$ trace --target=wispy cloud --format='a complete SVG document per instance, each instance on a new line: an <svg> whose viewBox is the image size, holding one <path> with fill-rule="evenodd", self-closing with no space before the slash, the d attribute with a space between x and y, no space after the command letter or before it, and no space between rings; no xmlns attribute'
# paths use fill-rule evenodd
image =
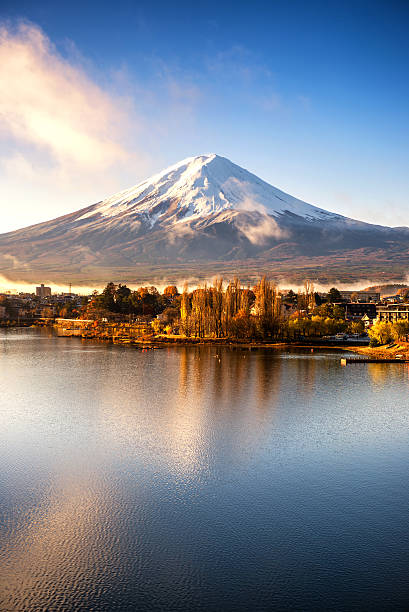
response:
<svg viewBox="0 0 409 612"><path fill-rule="evenodd" d="M240 212L235 219L235 224L238 228L247 238L253 245L261 245L273 239L282 239L288 236L287 232L281 229L273 217L269 215L266 207L261 203L253 192L250 184L246 182L233 177L227 180L223 185L224 190L232 191L240 195L235 203L235 209Z"/></svg>
<svg viewBox="0 0 409 612"><path fill-rule="evenodd" d="M103 75L76 47L72 41L64 41L64 55L37 25L25 22L0 24L0 201L14 203L2 214L0 232L56 217L94 202L135 183L175 159L163 159L165 142L174 143L180 132L194 132L196 109L201 99L201 89L194 77L158 58L140 58L142 74L148 65L152 69L139 78L136 67L118 66Z"/></svg>
<svg viewBox="0 0 409 612"><path fill-rule="evenodd" d="M281 229L273 218L267 215L260 215L257 217L247 217L239 216L236 221L236 225L252 244L257 245L263 245L270 240L274 239L276 240L285 238L288 234L283 230Z"/></svg>
<svg viewBox="0 0 409 612"><path fill-rule="evenodd" d="M80 54L73 43L68 44L68 58L63 56L40 28L34 24L21 22L17 24L0 24L0 139L1 143L0 164L0 197L2 202L14 203L3 214L0 232L57 216L96 201L102 197L142 178L152 169L144 135L146 127L129 96L118 95L114 90L115 82L111 87L99 85L91 66Z"/></svg>
<svg viewBox="0 0 409 612"><path fill-rule="evenodd" d="M68 161L101 169L112 164L126 160L130 153L122 145L121 136L126 127L128 118L122 109L124 103L101 89L78 67L72 65L60 56L50 41L40 29L32 24L21 23L13 29L3 25L0 29L0 119L2 131L17 140L47 150L56 163L62 164Z"/></svg>

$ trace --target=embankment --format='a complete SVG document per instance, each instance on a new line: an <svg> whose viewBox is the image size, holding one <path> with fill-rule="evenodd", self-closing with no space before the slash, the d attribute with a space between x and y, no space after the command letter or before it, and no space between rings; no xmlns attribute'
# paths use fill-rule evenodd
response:
<svg viewBox="0 0 409 612"><path fill-rule="evenodd" d="M405 359L409 359L409 343L407 342L400 341L398 342L389 344L378 347L348 347L349 351L358 353L372 358L379 359L394 359L397 355L401 355Z"/></svg>

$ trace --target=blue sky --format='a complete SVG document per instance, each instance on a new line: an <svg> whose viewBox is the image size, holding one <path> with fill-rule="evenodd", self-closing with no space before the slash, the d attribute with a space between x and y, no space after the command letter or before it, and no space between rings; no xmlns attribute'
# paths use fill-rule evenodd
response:
<svg viewBox="0 0 409 612"><path fill-rule="evenodd" d="M0 68L0 85L6 96L0 120L0 195L2 203L12 202L0 221L2 232L72 211L129 186L184 157L212 151L225 156L287 192L326 209L371 222L392 225L409 225L409 41L409 2L385 2L211 2L195 4L180 2L57 2L0 0L3 33L0 43L0 65L7 59L8 71Z"/></svg>

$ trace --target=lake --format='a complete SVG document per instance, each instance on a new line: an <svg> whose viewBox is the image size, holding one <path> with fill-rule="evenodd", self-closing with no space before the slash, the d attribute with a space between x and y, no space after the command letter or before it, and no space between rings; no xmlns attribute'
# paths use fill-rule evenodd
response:
<svg viewBox="0 0 409 612"><path fill-rule="evenodd" d="M340 366L340 353L329 350L243 350L224 347L172 347L150 352L68 338L56 338L41 329L0 330L0 610L236 610L405 610L409 601L409 370L407 365L372 364Z"/></svg>

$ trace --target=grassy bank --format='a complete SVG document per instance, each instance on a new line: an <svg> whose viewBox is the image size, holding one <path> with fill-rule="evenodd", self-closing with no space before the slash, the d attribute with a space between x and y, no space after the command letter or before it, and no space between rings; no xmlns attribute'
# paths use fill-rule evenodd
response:
<svg viewBox="0 0 409 612"><path fill-rule="evenodd" d="M318 337L305 339L294 338L290 339L268 339L262 340L228 337L204 337L186 336L182 334L173 334L153 333L152 327L146 323L120 323L57 319L54 325L57 335L67 337L76 337L111 342L115 344L145 347L149 345L157 347L203 345L239 347L253 349L261 347L270 348L291 347L308 348L312 350L321 348L350 349L350 344L340 342L335 345Z"/></svg>
<svg viewBox="0 0 409 612"><path fill-rule="evenodd" d="M398 355L402 355L405 359L409 359L409 343L407 342L400 341L398 342L378 347L347 347L349 351L361 354L371 358L386 359L388 358L393 359Z"/></svg>

